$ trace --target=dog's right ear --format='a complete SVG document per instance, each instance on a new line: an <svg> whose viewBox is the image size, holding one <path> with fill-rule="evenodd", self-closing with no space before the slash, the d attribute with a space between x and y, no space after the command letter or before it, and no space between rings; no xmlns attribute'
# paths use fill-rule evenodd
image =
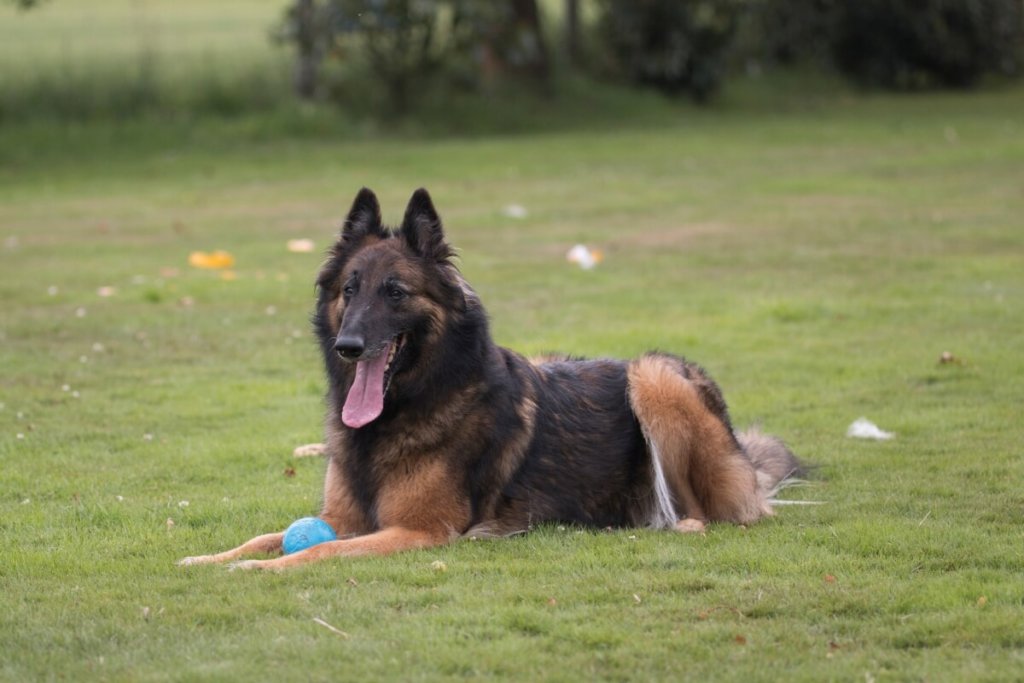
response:
<svg viewBox="0 0 1024 683"><path fill-rule="evenodd" d="M341 234L342 239L347 242L353 242L368 234L381 234L381 209L376 195L369 189L364 187L358 193L344 223Z"/></svg>
<svg viewBox="0 0 1024 683"><path fill-rule="evenodd" d="M317 287L328 294L335 293L340 286L337 280L345 263L360 246L367 236L386 237L386 230L382 227L380 205L375 194L367 188L362 188L357 195L343 225L339 238L328 252L327 259L321 268L317 278Z"/></svg>

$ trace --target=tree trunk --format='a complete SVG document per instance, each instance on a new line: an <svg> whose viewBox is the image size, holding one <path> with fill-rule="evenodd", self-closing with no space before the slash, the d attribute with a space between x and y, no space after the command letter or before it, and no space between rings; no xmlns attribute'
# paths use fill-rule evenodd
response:
<svg viewBox="0 0 1024 683"><path fill-rule="evenodd" d="M319 57L316 36L316 14L314 0L296 0L294 10L296 33L296 43L298 52L293 84L296 94L303 99L313 99L316 94L317 88Z"/></svg>
<svg viewBox="0 0 1024 683"><path fill-rule="evenodd" d="M579 40L579 0L565 0L565 30L566 50L571 64L577 67L581 65L581 60Z"/></svg>
<svg viewBox="0 0 1024 683"><path fill-rule="evenodd" d="M530 76L542 84L548 84L550 77L550 62L541 25L539 8L536 0L511 0L511 6L514 14L516 26L521 30L531 35L535 45L535 55L533 60L525 69Z"/></svg>

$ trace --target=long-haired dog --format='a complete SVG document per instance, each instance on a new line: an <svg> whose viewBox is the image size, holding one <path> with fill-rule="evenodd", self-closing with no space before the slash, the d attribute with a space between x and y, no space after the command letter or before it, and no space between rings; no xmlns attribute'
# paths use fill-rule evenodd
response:
<svg viewBox="0 0 1024 683"><path fill-rule="evenodd" d="M281 568L330 557L378 554L439 545L463 536L516 534L548 521L599 527L644 527L700 532L709 521L750 524L771 513L770 493L800 470L796 459L780 440L756 431L735 432L720 389L702 368L678 356L652 352L630 361L560 357L531 360L493 343L481 301L456 268L437 213L426 190L414 192L399 229L384 227L376 195L366 188L358 193L340 235L318 277L318 300L314 319L328 378L326 434L327 468L320 517L335 529L340 539L277 558L239 562L241 568ZM280 554L283 533L271 533L219 554L186 558L182 564L231 561L248 554Z"/></svg>

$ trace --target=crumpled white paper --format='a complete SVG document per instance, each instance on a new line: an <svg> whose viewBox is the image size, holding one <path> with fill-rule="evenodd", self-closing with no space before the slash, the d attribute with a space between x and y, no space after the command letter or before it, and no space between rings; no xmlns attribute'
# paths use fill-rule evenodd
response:
<svg viewBox="0 0 1024 683"><path fill-rule="evenodd" d="M895 434L881 429L863 416L854 421L848 428L846 435L851 438L855 438L879 440L888 440L894 438Z"/></svg>

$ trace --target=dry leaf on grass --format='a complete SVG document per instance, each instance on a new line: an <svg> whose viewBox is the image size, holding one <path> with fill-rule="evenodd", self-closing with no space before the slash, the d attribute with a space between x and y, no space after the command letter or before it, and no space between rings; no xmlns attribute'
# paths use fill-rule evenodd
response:
<svg viewBox="0 0 1024 683"><path fill-rule="evenodd" d="M235 263L234 257L228 252L221 250L211 252L195 251L190 253L189 258L189 263L192 267L207 269L224 269L232 267Z"/></svg>

